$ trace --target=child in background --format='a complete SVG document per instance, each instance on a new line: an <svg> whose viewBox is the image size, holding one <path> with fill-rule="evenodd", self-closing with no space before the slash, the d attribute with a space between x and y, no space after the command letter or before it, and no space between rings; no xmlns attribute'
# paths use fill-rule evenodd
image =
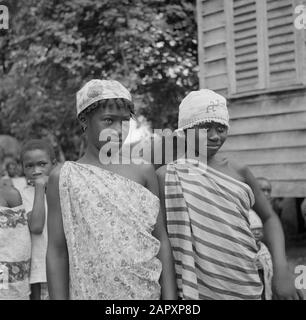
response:
<svg viewBox="0 0 306 320"><path fill-rule="evenodd" d="M252 208L249 213L250 228L255 238L258 249L256 264L258 268L259 274L261 278L264 285L264 289L263 298L265 300L272 300L272 283L273 271L272 258L270 253L267 247L263 242L264 236L263 224L260 218Z"/></svg>
<svg viewBox="0 0 306 320"><path fill-rule="evenodd" d="M268 201L271 202L272 198L271 197L272 190L272 186L269 180L263 177L258 177L256 179L259 185L261 190L265 196Z"/></svg>
<svg viewBox="0 0 306 320"><path fill-rule="evenodd" d="M11 159L6 165L6 169L7 175L2 178L3 184L5 185L9 185L16 188L18 190L20 190L26 186L26 181L25 177L19 175L19 166L17 162L18 161Z"/></svg>
<svg viewBox="0 0 306 320"><path fill-rule="evenodd" d="M0 300L29 300L30 294L29 276L30 270L31 248L31 239L26 216L25 211L22 205L22 200L18 191L14 188L10 186L2 186L0 189Z"/></svg>
<svg viewBox="0 0 306 320"><path fill-rule="evenodd" d="M17 165L16 161L12 159L13 160L8 161L5 166L5 173L6 173L2 178L2 185L7 186L9 186L14 187L12 179L16 177L17 177Z"/></svg>
<svg viewBox="0 0 306 320"><path fill-rule="evenodd" d="M21 157L24 173L28 184L21 190L21 194L24 206L28 216L28 220L32 241L32 256L30 277L31 289L31 300L44 300L48 298L46 271L47 231L46 223L47 217L47 209L45 192L49 174L56 162L54 150L45 140L31 140L24 144L21 151Z"/></svg>

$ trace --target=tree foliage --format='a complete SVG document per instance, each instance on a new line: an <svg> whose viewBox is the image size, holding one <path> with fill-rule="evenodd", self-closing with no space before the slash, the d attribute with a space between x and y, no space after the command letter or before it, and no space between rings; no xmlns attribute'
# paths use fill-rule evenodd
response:
<svg viewBox="0 0 306 320"><path fill-rule="evenodd" d="M93 78L116 79L126 85L132 92L137 110L149 120L154 128L175 127L179 102L187 92L197 87L197 52L195 12L195 4L193 0L39 0L11 0L10 5L10 30L0 33L0 133L10 134L21 140L50 134L58 142L68 159L75 159L78 155L81 144L81 129L75 118L75 93L86 81Z"/></svg>

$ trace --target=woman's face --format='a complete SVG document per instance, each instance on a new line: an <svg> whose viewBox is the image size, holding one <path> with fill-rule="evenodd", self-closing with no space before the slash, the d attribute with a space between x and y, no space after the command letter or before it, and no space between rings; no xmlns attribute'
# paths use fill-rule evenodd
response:
<svg viewBox="0 0 306 320"><path fill-rule="evenodd" d="M196 146L200 145L201 141L199 137L199 129L204 129L208 131L206 131L207 139L207 158L209 158L217 153L224 143L227 137L228 132L228 128L226 126L219 123L213 122L206 123L200 124L195 127L196 131Z"/></svg>
<svg viewBox="0 0 306 320"><path fill-rule="evenodd" d="M100 106L91 112L86 116L88 141L98 149L100 150L105 144L109 142L110 144L115 143L120 149L127 136L129 131L130 111L124 107L120 107L116 104L114 100L110 99L110 100L104 108Z"/></svg>

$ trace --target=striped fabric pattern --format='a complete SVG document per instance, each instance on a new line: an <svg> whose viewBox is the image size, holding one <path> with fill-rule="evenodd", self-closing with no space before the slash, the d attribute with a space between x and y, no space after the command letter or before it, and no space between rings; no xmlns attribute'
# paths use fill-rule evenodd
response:
<svg viewBox="0 0 306 320"><path fill-rule="evenodd" d="M183 165L177 162L168 164L165 182L165 198L167 217L167 226L170 240L173 250L180 298L197 300L201 299L228 300L239 299L256 300L261 299L263 287L259 277L256 265L256 260L258 249L249 224L248 212L254 201L254 196L249 186L194 160L187 160Z"/></svg>

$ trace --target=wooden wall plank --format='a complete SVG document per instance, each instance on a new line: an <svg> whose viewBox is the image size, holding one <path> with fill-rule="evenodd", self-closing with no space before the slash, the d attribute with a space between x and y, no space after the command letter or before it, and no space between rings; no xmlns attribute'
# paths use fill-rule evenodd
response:
<svg viewBox="0 0 306 320"><path fill-rule="evenodd" d="M229 136L222 149L224 151L250 150L263 149L279 148L292 147L297 147L306 146L306 129L303 130L287 132L284 132L260 134L255 134L247 136L245 135Z"/></svg>
<svg viewBox="0 0 306 320"><path fill-rule="evenodd" d="M250 167L255 176L261 176L269 178L267 179L278 180L286 180L291 181L289 180L300 181L305 181L306 179L306 163L302 163L301 164L297 164L263 165L251 165Z"/></svg>
<svg viewBox="0 0 306 320"><path fill-rule="evenodd" d="M286 131L301 129L302 130L306 128L306 111L299 111L299 112L268 116L252 118L245 118L237 120L231 120L231 127L230 134L235 135L259 133L281 131L285 132Z"/></svg>
<svg viewBox="0 0 306 320"><path fill-rule="evenodd" d="M233 103L229 102L229 111L231 120L247 117L252 117L281 114L288 113L289 111L293 112L298 111L306 111L306 98L305 93L300 92L299 95L294 95L278 97L274 99L267 99L257 100L253 99L252 101L245 100L241 100Z"/></svg>
<svg viewBox="0 0 306 320"><path fill-rule="evenodd" d="M272 196L275 197L306 197L306 180L302 181L272 181Z"/></svg>
<svg viewBox="0 0 306 320"><path fill-rule="evenodd" d="M221 152L221 154L233 160L240 161L245 164L250 165L254 165L258 164L259 165L274 164L295 163L299 163L306 162L306 144L304 147L280 148L261 149L242 151L233 151L229 153Z"/></svg>

